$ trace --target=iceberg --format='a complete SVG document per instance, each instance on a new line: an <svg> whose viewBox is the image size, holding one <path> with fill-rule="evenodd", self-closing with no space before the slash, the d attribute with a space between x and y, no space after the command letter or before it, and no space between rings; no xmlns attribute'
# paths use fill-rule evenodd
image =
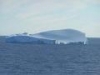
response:
<svg viewBox="0 0 100 75"><path fill-rule="evenodd" d="M35 44L55 44L55 40L52 40L40 38L32 37L28 35L22 35L24 34L20 35L22 34L18 34L16 35L7 37L6 40L7 43L25 43L23 44L27 43L30 44L28 43Z"/></svg>
<svg viewBox="0 0 100 75"><path fill-rule="evenodd" d="M35 34L32 35L33 37L47 39L52 40L56 40L56 44L60 44L61 43L65 44L72 43L79 43L80 42L86 44L87 39L85 33L81 32L77 30L71 29L63 29L61 30L54 30L43 32L42 32Z"/></svg>
<svg viewBox="0 0 100 75"><path fill-rule="evenodd" d="M6 39L6 42L11 43L26 43L41 44L62 44L77 43L81 43L86 44L87 40L85 33L81 32L77 30L71 29L64 29L60 30L54 30L42 32L34 34L29 35L28 33L18 34L11 36Z"/></svg>

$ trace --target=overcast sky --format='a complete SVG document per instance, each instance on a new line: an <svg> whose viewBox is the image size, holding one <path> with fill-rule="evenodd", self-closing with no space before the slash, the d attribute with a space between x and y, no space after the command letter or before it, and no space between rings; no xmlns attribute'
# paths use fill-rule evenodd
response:
<svg viewBox="0 0 100 75"><path fill-rule="evenodd" d="M85 33L89 37L100 37L100 0L0 0L0 35L7 35L11 34L27 32L30 33L35 33L43 31L61 29L65 29L70 28L79 30Z"/></svg>

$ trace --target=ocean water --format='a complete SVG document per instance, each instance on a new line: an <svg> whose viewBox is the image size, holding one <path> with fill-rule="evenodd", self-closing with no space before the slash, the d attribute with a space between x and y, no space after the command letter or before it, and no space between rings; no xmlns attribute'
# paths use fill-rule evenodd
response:
<svg viewBox="0 0 100 75"><path fill-rule="evenodd" d="M0 75L100 75L100 45L42 45L24 44L14 44L0 43Z"/></svg>

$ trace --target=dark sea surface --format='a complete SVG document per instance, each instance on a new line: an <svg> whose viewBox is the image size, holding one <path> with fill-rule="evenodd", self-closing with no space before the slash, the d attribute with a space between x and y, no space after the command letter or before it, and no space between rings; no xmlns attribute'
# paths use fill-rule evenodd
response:
<svg viewBox="0 0 100 75"><path fill-rule="evenodd" d="M14 44L0 43L0 75L100 75L100 46L99 44L83 45L42 45L24 44Z"/></svg>

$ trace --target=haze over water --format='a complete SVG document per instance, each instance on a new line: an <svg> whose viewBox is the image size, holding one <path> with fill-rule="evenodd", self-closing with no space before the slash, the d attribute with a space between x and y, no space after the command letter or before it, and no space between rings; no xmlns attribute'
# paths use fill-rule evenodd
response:
<svg viewBox="0 0 100 75"><path fill-rule="evenodd" d="M51 30L62 29L72 28L73 29L79 30L85 33L89 37L100 37L100 34L97 32L100 32L100 13L100 0L0 0L0 31L0 35L7 35L11 34L27 32L30 33L35 33L43 31Z"/></svg>

